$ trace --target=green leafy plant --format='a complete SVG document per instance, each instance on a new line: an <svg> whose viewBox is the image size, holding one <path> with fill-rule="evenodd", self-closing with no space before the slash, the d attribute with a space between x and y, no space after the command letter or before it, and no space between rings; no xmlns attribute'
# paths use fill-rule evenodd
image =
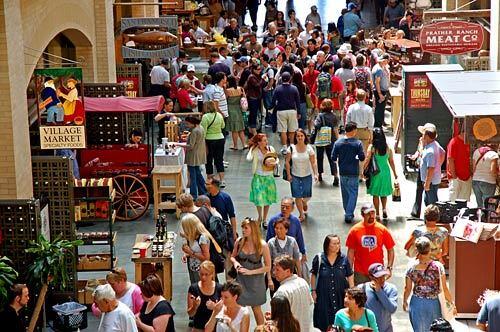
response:
<svg viewBox="0 0 500 332"><path fill-rule="evenodd" d="M3 306L6 302L8 295L8 290L10 286L14 283L18 276L18 272L12 267L12 262L9 258L4 256L5 257L0 257L0 306L4 307Z"/></svg>
<svg viewBox="0 0 500 332"><path fill-rule="evenodd" d="M41 287L38 299L32 315L28 329L28 332L33 332L41 310L44 303L49 283L60 285L63 288L65 288L69 279L67 268L67 259L74 256L74 248L84 243L80 240L71 241L62 239L59 237L52 241L48 240L41 234L36 241L31 241L29 249L24 249L33 256L33 261L28 270L28 279L34 284Z"/></svg>
<svg viewBox="0 0 500 332"><path fill-rule="evenodd" d="M71 241L67 240L64 240L59 237L52 241L49 241L41 234L36 241L30 241L30 247L25 251L33 255L33 261L28 270L28 277L36 286L42 286L51 282L65 288L69 278L66 265L69 257L74 256L74 248L84 243L80 240Z"/></svg>

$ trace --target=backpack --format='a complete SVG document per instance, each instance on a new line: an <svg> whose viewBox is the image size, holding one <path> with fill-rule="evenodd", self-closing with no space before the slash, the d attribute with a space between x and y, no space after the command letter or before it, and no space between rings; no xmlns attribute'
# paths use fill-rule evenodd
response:
<svg viewBox="0 0 500 332"><path fill-rule="evenodd" d="M222 252L222 247L220 254L217 250L213 242L214 241L210 241L209 254L210 252L210 260L214 265L216 274L224 272L225 264L225 258Z"/></svg>
<svg viewBox="0 0 500 332"><path fill-rule="evenodd" d="M331 77L329 73L327 73L323 72L319 74L317 81L318 81L317 88L317 96L321 99L330 98L332 97L331 88Z"/></svg>
<svg viewBox="0 0 500 332"><path fill-rule="evenodd" d="M320 147L329 146L332 142L332 128L329 126L325 125L325 121L324 117L320 114L319 116L321 120L321 126L316 136L314 145Z"/></svg>
<svg viewBox="0 0 500 332"><path fill-rule="evenodd" d="M231 223L215 215L211 215L207 223L207 229L220 246L222 248L232 251L234 246L233 237L233 232Z"/></svg>
<svg viewBox="0 0 500 332"><path fill-rule="evenodd" d="M362 89L368 93L371 89L369 87L368 83L368 79L370 74L367 72L366 68L361 68L355 67L354 70L355 77L355 81L357 85L358 88Z"/></svg>

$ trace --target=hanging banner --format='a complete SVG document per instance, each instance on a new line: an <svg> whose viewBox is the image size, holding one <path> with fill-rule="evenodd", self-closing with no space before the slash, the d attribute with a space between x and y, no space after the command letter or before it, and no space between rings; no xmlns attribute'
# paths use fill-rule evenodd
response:
<svg viewBox="0 0 500 332"><path fill-rule="evenodd" d="M463 21L442 21L433 24L425 25L421 29L419 41L420 41L422 50L425 52L444 55L453 55L466 53L479 50L482 48L484 37L484 32L481 24Z"/></svg>
<svg viewBox="0 0 500 332"><path fill-rule="evenodd" d="M67 68L58 68L36 69L34 72L36 92L40 138L40 143L41 149L77 149L86 147L85 138L85 119L83 93L82 69L69 67Z"/></svg>
<svg viewBox="0 0 500 332"><path fill-rule="evenodd" d="M130 98L135 98L139 96L139 78L137 77L117 77L117 83L122 83L125 85L126 89L126 96Z"/></svg>
<svg viewBox="0 0 500 332"><path fill-rule="evenodd" d="M418 109L427 109L432 108L432 85L426 74L422 75L409 75L409 108Z"/></svg>

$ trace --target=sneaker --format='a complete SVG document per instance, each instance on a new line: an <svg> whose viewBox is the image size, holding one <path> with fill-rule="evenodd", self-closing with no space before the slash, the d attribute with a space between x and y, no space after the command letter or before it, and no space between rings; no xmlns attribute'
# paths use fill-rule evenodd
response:
<svg viewBox="0 0 500 332"><path fill-rule="evenodd" d="M267 221L263 221L262 226L265 230L266 229L268 228L268 222Z"/></svg>
<svg viewBox="0 0 500 332"><path fill-rule="evenodd" d="M226 185L225 181L221 181L220 184L220 188L225 188L226 186Z"/></svg>
<svg viewBox="0 0 500 332"><path fill-rule="evenodd" d="M339 179L336 175L334 178L333 185L334 187L338 187L339 185Z"/></svg>
<svg viewBox="0 0 500 332"><path fill-rule="evenodd" d="M229 162L223 161L223 164L224 168L228 168L229 166Z"/></svg>
<svg viewBox="0 0 500 332"><path fill-rule="evenodd" d="M344 219L346 220L344 220L346 224L351 224L352 223L352 219L346 218Z"/></svg>

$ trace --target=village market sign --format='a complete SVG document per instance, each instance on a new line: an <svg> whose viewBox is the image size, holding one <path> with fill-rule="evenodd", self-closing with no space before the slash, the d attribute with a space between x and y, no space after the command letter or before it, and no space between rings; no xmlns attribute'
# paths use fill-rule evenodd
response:
<svg viewBox="0 0 500 332"><path fill-rule="evenodd" d="M422 50L425 52L444 55L453 55L466 53L479 50L481 49L484 39L484 33L483 28L480 24L463 21L442 21L424 26L420 33L420 41Z"/></svg>

